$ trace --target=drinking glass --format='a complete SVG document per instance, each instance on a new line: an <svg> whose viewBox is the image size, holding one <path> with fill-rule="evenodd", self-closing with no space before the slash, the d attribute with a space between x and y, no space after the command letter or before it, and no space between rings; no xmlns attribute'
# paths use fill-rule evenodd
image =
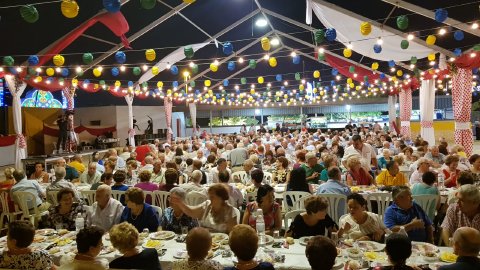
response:
<svg viewBox="0 0 480 270"><path fill-rule="evenodd" d="M331 240L335 243L336 247L338 244L338 240L339 240L338 236L338 232L332 232L331 235Z"/></svg>
<svg viewBox="0 0 480 270"><path fill-rule="evenodd" d="M280 237L280 231L279 230L275 230L273 233L274 240L275 239L279 239Z"/></svg>
<svg viewBox="0 0 480 270"><path fill-rule="evenodd" d="M181 229L182 235L187 235L188 233L188 227L186 226L182 226Z"/></svg>

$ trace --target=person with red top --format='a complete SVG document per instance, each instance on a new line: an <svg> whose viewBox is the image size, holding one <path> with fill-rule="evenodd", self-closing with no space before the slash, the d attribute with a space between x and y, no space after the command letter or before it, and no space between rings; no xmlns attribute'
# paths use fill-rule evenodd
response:
<svg viewBox="0 0 480 270"><path fill-rule="evenodd" d="M256 215L257 209L262 209L264 218L265 226L265 233L271 235L272 235L274 230L280 230L282 225L281 208L279 204L275 200L274 194L274 190L271 186L267 185L263 185L258 188L256 201L248 203L243 219L242 223L247 224L254 228L256 227Z"/></svg>
<svg viewBox="0 0 480 270"><path fill-rule="evenodd" d="M135 148L135 152L137 153L136 160L140 162L143 162L145 158L146 155L151 151L149 146L148 145L148 141L144 140L141 143L141 145Z"/></svg>
<svg viewBox="0 0 480 270"><path fill-rule="evenodd" d="M457 183L457 179L460 174L460 170L457 169L459 161L459 157L455 155L449 155L445 160L445 164L447 167L442 170L443 173L445 177L445 179L444 186L448 188L455 187Z"/></svg>
<svg viewBox="0 0 480 270"><path fill-rule="evenodd" d="M348 158L346 163L348 170L346 174L346 179L347 185L351 186L360 185L370 185L374 184L374 181L372 176L363 168L360 159L358 158L360 157L355 155Z"/></svg>

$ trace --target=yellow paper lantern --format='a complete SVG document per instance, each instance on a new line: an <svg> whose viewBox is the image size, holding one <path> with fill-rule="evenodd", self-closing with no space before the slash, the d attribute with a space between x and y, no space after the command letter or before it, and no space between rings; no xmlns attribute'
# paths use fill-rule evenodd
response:
<svg viewBox="0 0 480 270"><path fill-rule="evenodd" d="M210 80L206 80L205 79L204 84L206 87L210 87L211 85L211 81Z"/></svg>
<svg viewBox="0 0 480 270"><path fill-rule="evenodd" d="M261 45L263 50L265 51L269 51L271 47L270 45L270 41L267 37L263 37L261 40Z"/></svg>
<svg viewBox="0 0 480 270"><path fill-rule="evenodd" d="M257 80L259 84L263 84L264 83L264 79L261 75L260 78L259 76Z"/></svg>
<svg viewBox="0 0 480 270"><path fill-rule="evenodd" d="M255 89L251 89L250 92L251 95L254 95L255 93Z"/></svg>
<svg viewBox="0 0 480 270"><path fill-rule="evenodd" d="M216 101L216 96L212 96L212 100L215 101Z"/></svg>
<svg viewBox="0 0 480 270"><path fill-rule="evenodd" d="M432 69L431 69L427 71L430 73L428 74L432 75L436 72Z"/></svg>
<svg viewBox="0 0 480 270"><path fill-rule="evenodd" d="M167 95L171 95L172 94L172 90L170 89L167 90Z"/></svg>
<svg viewBox="0 0 480 270"><path fill-rule="evenodd" d="M324 95L324 91L323 90L319 92L320 96L323 96Z"/></svg>
<svg viewBox="0 0 480 270"><path fill-rule="evenodd" d="M360 27L360 31L362 35L366 36L370 34L372 29L372 27L370 23L368 22L362 22Z"/></svg>
<svg viewBox="0 0 480 270"><path fill-rule="evenodd" d="M436 36L434 35L430 35L428 36L427 36L426 40L426 44L429 45L434 45L436 41Z"/></svg>
<svg viewBox="0 0 480 270"><path fill-rule="evenodd" d="M49 76L53 76L55 72L56 71L52 68L47 68L46 70L46 74Z"/></svg>
<svg viewBox="0 0 480 270"><path fill-rule="evenodd" d="M288 99L288 95L286 94L285 93L283 97L285 98L283 99Z"/></svg>
<svg viewBox="0 0 480 270"><path fill-rule="evenodd" d="M35 81L40 82L44 79L40 76L36 76L38 77L35 77Z"/></svg>
<svg viewBox="0 0 480 270"><path fill-rule="evenodd" d="M146 59L149 61L154 61L156 58L156 54L155 50L151 49L147 49L145 52Z"/></svg>
<svg viewBox="0 0 480 270"><path fill-rule="evenodd" d="M356 91L361 90L361 86L357 85L355 88L355 90L358 90Z"/></svg>
<svg viewBox="0 0 480 270"><path fill-rule="evenodd" d="M212 90L208 90L207 94L208 93L211 97L213 95L213 91Z"/></svg>
<svg viewBox="0 0 480 270"><path fill-rule="evenodd" d="M211 63L210 66L210 70L213 72L217 72L218 70L218 66L213 63Z"/></svg>
<svg viewBox="0 0 480 270"><path fill-rule="evenodd" d="M53 61L54 65L58 66L62 66L64 64L65 60L63 56L61 55L56 55L53 57Z"/></svg>
<svg viewBox="0 0 480 270"><path fill-rule="evenodd" d="M436 57L435 53L432 53L428 55L428 59L429 61L433 61L437 58Z"/></svg>
<svg viewBox="0 0 480 270"><path fill-rule="evenodd" d="M191 4L195 2L197 0L183 0L183 2L187 4Z"/></svg>
<svg viewBox="0 0 480 270"><path fill-rule="evenodd" d="M176 91L174 94L175 99L176 98L178 97L178 93Z"/></svg>
<svg viewBox="0 0 480 270"><path fill-rule="evenodd" d="M67 18L76 18L79 12L79 7L76 1L72 0L63 0L61 4L61 11L63 15Z"/></svg>
<svg viewBox="0 0 480 270"><path fill-rule="evenodd" d="M121 82L117 80L117 82L116 80L114 85L116 86L114 87L120 87L121 86Z"/></svg>
<svg viewBox="0 0 480 270"><path fill-rule="evenodd" d="M320 71L316 70L315 70L313 74L314 79L315 78L319 78L320 76Z"/></svg>
<svg viewBox="0 0 480 270"><path fill-rule="evenodd" d="M318 89L317 88L313 88L313 93L317 93L318 91Z"/></svg>
<svg viewBox="0 0 480 270"><path fill-rule="evenodd" d="M97 68L93 69L93 74L96 78L97 77L101 76L102 72Z"/></svg>
<svg viewBox="0 0 480 270"><path fill-rule="evenodd" d="M403 71L401 70L397 70L396 74L399 78L400 77L403 75Z"/></svg>
<svg viewBox="0 0 480 270"><path fill-rule="evenodd" d="M348 84L352 84L353 82L352 78L347 78L347 82Z"/></svg>
<svg viewBox="0 0 480 270"><path fill-rule="evenodd" d="M343 53L344 57L349 58L350 58L352 54L352 50L348 48L345 48L343 51Z"/></svg>
<svg viewBox="0 0 480 270"><path fill-rule="evenodd" d="M300 85L299 86L299 90L303 91L305 88L306 87L302 84Z"/></svg>
<svg viewBox="0 0 480 270"><path fill-rule="evenodd" d="M372 67L371 65L372 69L373 70L377 70L379 67L379 63L377 62L372 63Z"/></svg>
<svg viewBox="0 0 480 270"><path fill-rule="evenodd" d="M94 89L98 89L100 87L99 84L94 84Z"/></svg>
<svg viewBox="0 0 480 270"><path fill-rule="evenodd" d="M155 75L159 74L159 68L157 66L153 66L151 70L153 75Z"/></svg>
<svg viewBox="0 0 480 270"><path fill-rule="evenodd" d="M277 65L277 61L275 57L270 57L268 61L269 61L269 65L272 67L276 67Z"/></svg>
<svg viewBox="0 0 480 270"><path fill-rule="evenodd" d="M158 82L157 83L157 88L162 88L163 87L163 83L164 82L160 81Z"/></svg>
<svg viewBox="0 0 480 270"><path fill-rule="evenodd" d="M353 82L352 81L350 84L349 82L349 86L352 90L355 86Z"/></svg>
<svg viewBox="0 0 480 270"><path fill-rule="evenodd" d="M391 78L393 82L397 81L397 77L395 76L391 77Z"/></svg>
<svg viewBox="0 0 480 270"><path fill-rule="evenodd" d="M78 81L75 77L74 80L73 78L71 82L73 86L77 86L78 85Z"/></svg>

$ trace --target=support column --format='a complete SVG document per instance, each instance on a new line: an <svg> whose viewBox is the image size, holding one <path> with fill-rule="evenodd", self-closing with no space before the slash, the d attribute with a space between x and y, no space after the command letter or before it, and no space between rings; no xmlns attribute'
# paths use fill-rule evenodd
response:
<svg viewBox="0 0 480 270"><path fill-rule="evenodd" d="M213 119L212 110L210 110L210 132L212 135L213 132L213 128L212 130L213 124Z"/></svg>

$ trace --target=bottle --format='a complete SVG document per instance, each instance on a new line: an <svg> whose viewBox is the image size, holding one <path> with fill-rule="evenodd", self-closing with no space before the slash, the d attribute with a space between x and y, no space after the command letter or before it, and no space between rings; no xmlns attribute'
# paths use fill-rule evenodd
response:
<svg viewBox="0 0 480 270"><path fill-rule="evenodd" d="M392 231L391 230L387 228L386 230L385 228L384 240L386 245L386 241L388 237L392 234Z"/></svg>
<svg viewBox="0 0 480 270"><path fill-rule="evenodd" d="M262 209L257 209L256 222L256 228L259 240L259 246L261 246L265 245L265 224L264 220L263 213Z"/></svg>
<svg viewBox="0 0 480 270"><path fill-rule="evenodd" d="M444 174L440 172L438 175L438 184L439 190L443 190L444 188L444 180L445 182Z"/></svg>
<svg viewBox="0 0 480 270"><path fill-rule="evenodd" d="M399 231L397 232L400 234L402 234L408 237L408 235L406 231L404 226L401 226Z"/></svg>
<svg viewBox="0 0 480 270"><path fill-rule="evenodd" d="M82 229L83 229L85 225L85 221L81 213L78 213L76 219L75 218L75 223L76 231L78 232Z"/></svg>

